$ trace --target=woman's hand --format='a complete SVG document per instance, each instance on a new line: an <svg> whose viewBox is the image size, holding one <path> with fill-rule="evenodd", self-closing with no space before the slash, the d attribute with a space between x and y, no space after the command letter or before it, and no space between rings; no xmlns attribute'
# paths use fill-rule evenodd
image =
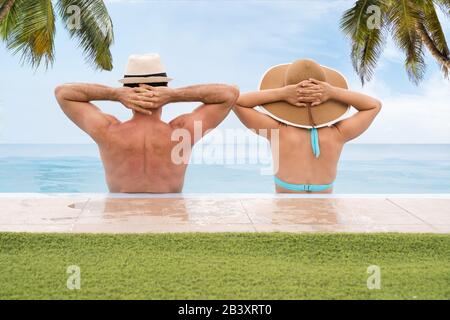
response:
<svg viewBox="0 0 450 320"><path fill-rule="evenodd" d="M316 106L330 99L335 88L326 82L319 81L314 79L308 79L310 80L305 80L295 85L289 85L284 88L284 100L289 103L296 106L301 107L305 107L308 102L312 106Z"/></svg>
<svg viewBox="0 0 450 320"><path fill-rule="evenodd" d="M334 87L326 82L324 82L314 79L310 79L307 81L302 83L302 87L299 91L300 96L299 101L304 102L309 102L313 107L321 104L329 100L332 96L334 91Z"/></svg>
<svg viewBox="0 0 450 320"><path fill-rule="evenodd" d="M307 80L304 81L294 85L288 85L283 88L283 93L284 101L285 101L295 106L302 107L306 107L306 103L305 102L300 100L300 91L303 85L307 83L309 81Z"/></svg>
<svg viewBox="0 0 450 320"><path fill-rule="evenodd" d="M154 108L153 104L150 100L154 94L152 92L148 92L141 88L137 88L121 87L115 89L116 100L121 103L127 108L132 110L146 114L150 115L153 113L149 109Z"/></svg>

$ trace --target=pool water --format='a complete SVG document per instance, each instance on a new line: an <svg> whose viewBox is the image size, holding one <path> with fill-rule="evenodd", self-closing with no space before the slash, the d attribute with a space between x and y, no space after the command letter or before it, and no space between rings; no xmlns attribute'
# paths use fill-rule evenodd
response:
<svg viewBox="0 0 450 320"><path fill-rule="evenodd" d="M346 146L343 152L334 189L335 193L352 194L420 193L421 194L450 193L450 145L373 145L351 144ZM103 170L95 145L0 145L0 192L15 192L19 193L38 192L72 193L85 192L107 192ZM272 193L274 189L272 176L262 175L258 164L222 165L190 164L186 175L184 192L189 193Z"/></svg>

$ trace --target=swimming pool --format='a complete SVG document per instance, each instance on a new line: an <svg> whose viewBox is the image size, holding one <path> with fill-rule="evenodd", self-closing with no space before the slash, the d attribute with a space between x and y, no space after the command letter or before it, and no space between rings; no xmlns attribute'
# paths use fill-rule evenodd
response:
<svg viewBox="0 0 450 320"><path fill-rule="evenodd" d="M373 145L351 144L346 146L343 152L335 185L335 193L348 194L384 194L388 193L421 194L450 193L450 145ZM107 192L102 166L95 145L5 145L0 145L0 192L4 193L8 192L21 193L35 192L74 193ZM260 174L260 164L220 165L193 164L188 167L184 192L189 193L272 193L274 188L271 176Z"/></svg>

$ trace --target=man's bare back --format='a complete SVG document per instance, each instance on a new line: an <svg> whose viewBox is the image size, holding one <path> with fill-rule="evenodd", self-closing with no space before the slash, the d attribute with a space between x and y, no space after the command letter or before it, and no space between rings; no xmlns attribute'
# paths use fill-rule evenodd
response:
<svg viewBox="0 0 450 320"><path fill-rule="evenodd" d="M118 122L110 126L106 134L106 140L99 144L100 155L104 166L107 184L111 192L128 192L132 193L145 192L152 193L159 192L168 193L182 191L187 163L175 164L171 158L171 151L178 142L171 139L173 128L168 124L161 121L155 121L151 119L145 119L144 117L124 122Z"/></svg>
<svg viewBox="0 0 450 320"><path fill-rule="evenodd" d="M141 86L137 88L113 88L92 84L66 84L58 87L55 93L61 108L71 120L92 137L99 147L108 186L111 192L141 193L169 193L182 191L186 169L188 162L173 158L174 147L185 139L191 141L183 141L192 147L207 131L216 127L228 114L240 94L237 88L226 85L202 85L176 89L161 87ZM124 106L133 110L133 118L123 123L114 117L104 113L91 102L95 100L107 100L120 102ZM175 102L191 102L198 101L204 103L190 113L184 114L167 123L161 120L162 107ZM173 134L175 130L182 130L186 133L180 142ZM191 148L184 150L183 159L189 160ZM200 136L195 135L195 123L201 124Z"/></svg>

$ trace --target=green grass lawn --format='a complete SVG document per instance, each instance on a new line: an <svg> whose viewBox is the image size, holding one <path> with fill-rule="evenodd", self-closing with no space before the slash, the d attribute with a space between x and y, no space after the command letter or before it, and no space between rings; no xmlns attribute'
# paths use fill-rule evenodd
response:
<svg viewBox="0 0 450 320"><path fill-rule="evenodd" d="M450 299L450 235L384 234L290 234L280 233L172 234L120 235L17 234L10 233L0 233L0 299L39 299L43 298L82 299L316 299ZM67 290L67 268L71 265L78 265L81 269L81 290ZM366 283L369 276L367 269L369 265L378 265L381 269L381 290L368 290Z"/></svg>

